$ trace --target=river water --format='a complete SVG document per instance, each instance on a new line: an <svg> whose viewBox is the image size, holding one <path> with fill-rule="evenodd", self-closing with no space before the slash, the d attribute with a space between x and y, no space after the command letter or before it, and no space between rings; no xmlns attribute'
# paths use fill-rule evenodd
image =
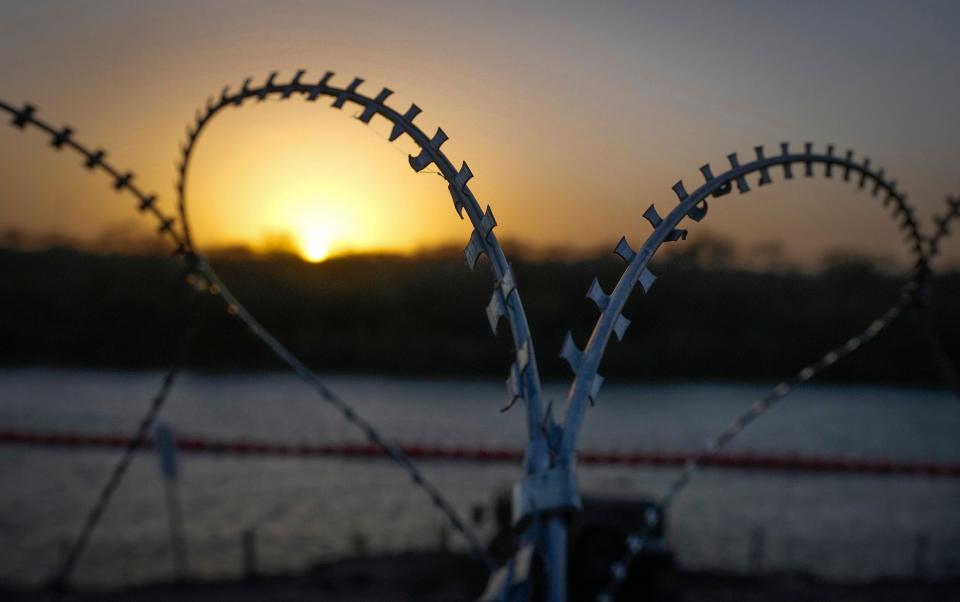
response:
<svg viewBox="0 0 960 602"><path fill-rule="evenodd" d="M960 479L706 469L699 474L670 511L668 539L680 563L688 568L744 571L758 567L756 541L763 541L759 566L764 570L806 571L831 579L864 580L884 576L960 576ZM260 568L267 571L293 570L360 550L389 551L438 547L443 521L400 469L383 459L243 457L181 453L180 482L191 573L206 576L236 576L241 569L241 534L251 528L256 532ZM960 462L960 403L943 389L811 385L791 395L736 439L729 450L808 454L842 454L899 460ZM0 580L24 583L47 580L59 560L64 542L74 537L120 450L76 450L0 445ZM333 375L326 383L395 442L410 444L523 447L523 408L499 413L506 393L500 381L433 380ZM177 383L161 417L177 434L309 443L359 441L363 438L295 377L285 374L215 376L187 374ZM586 418L580 448L592 450L693 450L766 391L762 385L708 384L608 384ZM162 378L162 373L131 373L36 368L0 371L0 428L71 430L92 433L132 433ZM80 584L113 586L169 577L172 571L162 482L154 454L140 453L118 491L75 574ZM519 478L520 466L430 461L422 468L465 516ZM580 466L579 477L584 493L656 497L677 473L675 468ZM562 408L566 385L548 382L544 392ZM482 523L479 531L489 537L493 526ZM449 544L463 546L454 535Z"/></svg>

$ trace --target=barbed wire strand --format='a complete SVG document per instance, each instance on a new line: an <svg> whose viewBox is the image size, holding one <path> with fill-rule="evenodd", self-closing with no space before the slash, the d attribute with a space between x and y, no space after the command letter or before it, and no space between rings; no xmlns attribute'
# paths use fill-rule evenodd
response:
<svg viewBox="0 0 960 602"><path fill-rule="evenodd" d="M102 487L84 521L82 528L70 547L51 584L53 589L61 592L66 589L69 580L110 502L132 463L135 454L146 442L157 418L169 397L175 382L183 368L190 349L196 337L199 326L200 306L200 295L198 291L192 290L172 364L163 377L159 390L154 395L133 436L129 438L117 462Z"/></svg>
<svg viewBox="0 0 960 602"><path fill-rule="evenodd" d="M66 126L59 130L36 117L36 108L28 103L19 109L0 99L0 110L11 114L13 118L11 125L22 130L31 125L51 136L51 146L55 149L70 148L84 157L84 167L91 171L102 171L113 179L113 188L119 192L126 191L136 197L139 202L138 208L140 212L152 215L158 225L157 233L168 237L175 246L174 256L186 256L189 252L185 238L176 228L176 220L163 212L156 204L156 195L144 193L134 181L134 175L131 171L122 172L107 161L105 151L101 149L91 150L74 140L72 127Z"/></svg>
<svg viewBox="0 0 960 602"><path fill-rule="evenodd" d="M359 428L370 442L382 449L388 457L406 470L415 485L425 491L435 507L443 513L454 528L465 537L473 553L487 564L490 569L494 568L495 563L484 545L473 531L459 516L457 512L442 493L424 474L402 449L386 441L376 429L322 382L317 375L304 364L255 319L238 301L208 264L202 263L200 269L212 283L218 293L228 305L228 311L235 316L278 357L325 400L336 408L348 422Z"/></svg>
<svg viewBox="0 0 960 602"><path fill-rule="evenodd" d="M70 548L52 581L54 589L61 591L65 588L71 574L82 555L113 495L126 473L136 450L141 447L166 400L182 368L183 357L186 352L196 326L197 315L191 315L184 321L173 363L164 376L158 389L140 422L137 431L129 440L127 446L102 487L92 508L85 518L82 528ZM112 178L115 190L131 192L139 201L138 209L153 216L158 223L158 235L169 237L175 246L175 256L191 257L183 239L174 227L176 221L164 214L156 205L156 196L144 193L133 181L133 172L123 172L113 166L105 159L106 153L101 149L91 150L77 142L73 137L73 130L67 126L59 130L36 118L34 106L27 104L20 110L0 100L0 109L13 115L12 126L23 129L30 125L50 135L52 147L59 150L64 147L72 149L85 157L84 166L91 171L100 170ZM196 312L192 302L190 313Z"/></svg>
<svg viewBox="0 0 960 602"><path fill-rule="evenodd" d="M659 502L664 513L669 509L673 502L690 482L701 466L718 455L729 442L748 426L788 395L796 388L860 348L901 317L907 308L916 303L915 293L905 291L898 302L876 320L864 331L824 354L819 360L808 365L790 378L781 382L753 404L708 441L708 445L684 464L680 474L667 488ZM621 559L611 567L610 581L605 592L598 597L598 602L612 602L618 588L626 578L634 557L649 546L648 536L659 524L659 514L646 518L641 529L627 537L626 549Z"/></svg>

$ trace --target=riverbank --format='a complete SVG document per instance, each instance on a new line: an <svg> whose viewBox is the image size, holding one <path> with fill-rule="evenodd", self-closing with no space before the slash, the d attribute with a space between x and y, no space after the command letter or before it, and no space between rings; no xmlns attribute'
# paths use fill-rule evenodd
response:
<svg viewBox="0 0 960 602"><path fill-rule="evenodd" d="M306 364L322 372L438 378L491 376L501 379L510 362L504 324L496 340L482 311L490 296L490 278L464 268L461 252L437 251L411 256L348 256L313 265L289 256L240 255L211 258L220 274L255 317ZM717 249L692 243L653 266L658 278L656 295L633 297L623 313L635 321L631 333L604 357L604 376L611 382L737 381L775 383L869 325L899 299L906 275L886 272L887 263L860 258L833 258L812 270L751 268L735 261L706 261ZM29 251L0 247L0 270L9 275L0 286L5 311L0 318L6 344L0 348L0 365L7 367L39 365L95 369L167 369L175 355L191 302L179 265L163 256L100 254L65 248ZM582 342L596 323L596 307L583 296L595 277L607 288L621 276L622 262L608 250L598 254L561 261L515 255L511 268L521 288L537 350L541 377L568 379L569 368L558 353L568 329ZM834 382L939 385L942 381L913 312L862 349L817 378ZM242 374L279 369L281 364L226 311L221 298L202 296L200 328L183 363L194 372ZM960 305L960 271L939 274L932 287L936 329L950 358L960 356L960 317L950 309Z"/></svg>
<svg viewBox="0 0 960 602"><path fill-rule="evenodd" d="M484 568L468 556L436 552L390 555L348 559L318 565L303 573L230 580L201 580L178 583L157 583L110 591L69 591L62 596L62 602L151 602L177 599L201 602L241 602L319 599L330 602L365 601L390 602L447 602L475 600L485 586ZM915 580L879 580L866 583L837 583L797 574L771 574L752 576L715 572L681 571L663 575L657 590L651 592L651 600L678 602L848 602L952 602L960 598L960 578L930 582ZM50 599L51 592L41 589L24 590L0 587L0 598L13 602L37 602Z"/></svg>

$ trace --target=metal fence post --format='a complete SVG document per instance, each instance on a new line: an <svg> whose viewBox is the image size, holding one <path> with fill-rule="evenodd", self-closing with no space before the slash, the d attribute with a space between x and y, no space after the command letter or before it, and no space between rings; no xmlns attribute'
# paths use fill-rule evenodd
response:
<svg viewBox="0 0 960 602"><path fill-rule="evenodd" d="M243 531L241 539L242 551L243 573L244 578L248 580L255 579L258 575L256 536L256 532L254 528L250 528Z"/></svg>
<svg viewBox="0 0 960 602"><path fill-rule="evenodd" d="M757 525L752 528L750 533L748 555L748 568L749 572L755 575L759 574L762 570L765 551L766 530L763 526Z"/></svg>

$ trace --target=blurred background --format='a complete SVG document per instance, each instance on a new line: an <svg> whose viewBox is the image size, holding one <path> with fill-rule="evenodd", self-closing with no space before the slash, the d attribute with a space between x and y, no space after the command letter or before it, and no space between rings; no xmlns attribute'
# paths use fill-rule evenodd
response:
<svg viewBox="0 0 960 602"><path fill-rule="evenodd" d="M956 8L953 3L621 2L598 3L164 2L4 2L0 2L1 100L36 104L42 118L75 130L175 213L174 166L195 111L226 86L288 80L302 67L309 82L331 69L339 87L360 75L365 94L396 90L387 103L401 111L416 101L420 128L450 134L444 150L456 164L468 160L478 201L492 207L530 319L547 397L563 408L570 376L558 353L566 331L585 342L597 315L585 294L594 276L610 291L623 269L612 250L623 235L637 248L652 230L642 214L652 202L664 216L677 202L670 188L681 178L692 191L706 162L722 172L732 151L749 161L757 144L777 155L780 142L853 149L899 183L927 234L960 186ZM408 169L409 138L387 142L391 126L379 117L364 126L349 102L341 111L296 97L229 108L208 128L196 149L186 189L191 228L200 249L254 316L393 442L448 453L524 449L523 408L501 413L512 349L506 325L493 337L484 312L492 282L488 266L467 270L462 253L471 225L455 217L444 180ZM664 539L676 579L666 590L687 600L738 587L734 599L845 599L887 591L897 599L954 599L960 574L960 405L943 378L925 335L923 314L913 310L856 353L801 388L731 443L730 453L777 461L705 468L669 511ZM133 434L175 355L192 296L179 265L131 200L85 170L77 155L51 152L47 137L6 127L0 137L0 579L10 596L50 581L122 450L108 445L50 446L49 434L121 437ZM779 180L773 186L711 200L711 213L681 242L665 246L653 263L657 286L629 301L630 331L610 346L600 370L608 382L584 424L583 452L663 458L692 453L771 387L865 328L897 300L914 260L888 207L841 178ZM136 456L74 572L73 583L87 590L115 590L183 578L231 580L258 575L327 574L328 581L305 591L360 599L384 569L368 563L366 580L343 590L345 559L390 557L395 564L420 554L464 553L465 545L403 473L383 458L259 454L179 450L175 480L186 560L175 565L169 531L169 481L150 449ZM203 297L198 334L159 420L178 437L199 441L349 447L364 440L211 297ZM485 539L498 538L496 498L522 476L520 459L455 461L434 456L423 468ZM657 499L680 470L674 465L581 463L578 477L587 496L634 505ZM960 358L960 240L943 242L930 292L933 326L954 366ZM461 589L438 590L436 599L475 598L484 583L470 568ZM852 459L913 467L905 471L816 469Z"/></svg>

